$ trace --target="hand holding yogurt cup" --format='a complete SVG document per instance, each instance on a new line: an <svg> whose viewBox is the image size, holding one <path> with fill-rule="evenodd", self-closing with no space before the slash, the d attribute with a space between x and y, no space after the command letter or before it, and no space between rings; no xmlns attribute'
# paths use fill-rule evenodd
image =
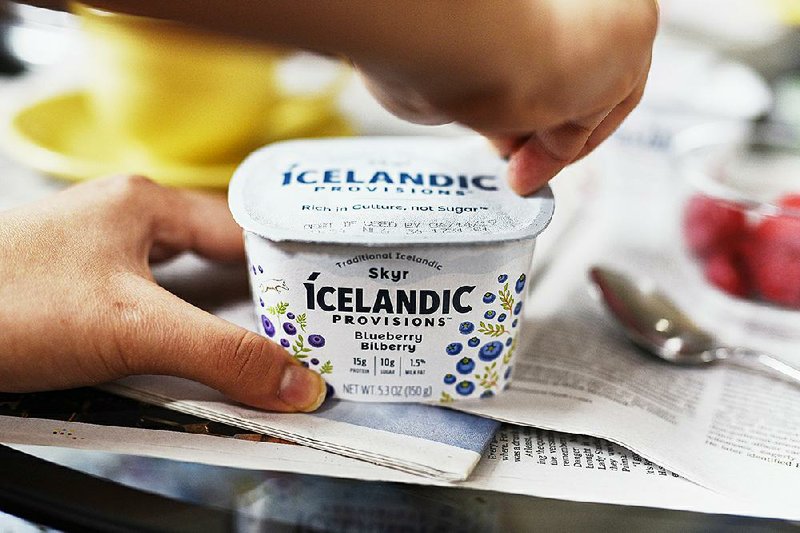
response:
<svg viewBox="0 0 800 533"><path fill-rule="evenodd" d="M19 392L60 389L96 384L135 374L169 374L202 382L241 402L272 411L308 411L316 409L325 398L326 387L318 375L302 367L275 343L204 312L158 286L153 280L147 259L159 260L189 250L219 261L242 261L243 255L241 232L232 219L222 197L164 188L140 177L121 177L80 184L37 204L0 213L0 347L0 392Z"/></svg>

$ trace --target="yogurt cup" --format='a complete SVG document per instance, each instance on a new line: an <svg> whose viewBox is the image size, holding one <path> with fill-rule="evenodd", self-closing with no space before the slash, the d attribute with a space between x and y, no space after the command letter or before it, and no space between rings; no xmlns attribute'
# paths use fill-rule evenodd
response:
<svg viewBox="0 0 800 533"><path fill-rule="evenodd" d="M548 187L525 199L516 195L506 186L506 165L482 138L385 137L289 141L271 145L252 154L236 171L229 190L229 202L234 218L244 230L251 286L260 332L286 348L292 355L324 376L338 398L357 401L382 402L446 401L492 396L504 390L509 382L522 324L521 316L536 237L548 224L554 212L554 199Z"/></svg>

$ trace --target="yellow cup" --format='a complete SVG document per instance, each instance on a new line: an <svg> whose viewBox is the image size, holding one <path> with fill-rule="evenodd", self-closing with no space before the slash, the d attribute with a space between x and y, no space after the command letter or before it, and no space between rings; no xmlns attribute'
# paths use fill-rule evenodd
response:
<svg viewBox="0 0 800 533"><path fill-rule="evenodd" d="M276 66L282 55L279 51L196 30L176 23L108 11L75 2L71 7L79 17L88 42L89 101L99 128L145 160L180 162L190 164L216 164L238 161L271 137L269 111L282 98L275 78Z"/></svg>

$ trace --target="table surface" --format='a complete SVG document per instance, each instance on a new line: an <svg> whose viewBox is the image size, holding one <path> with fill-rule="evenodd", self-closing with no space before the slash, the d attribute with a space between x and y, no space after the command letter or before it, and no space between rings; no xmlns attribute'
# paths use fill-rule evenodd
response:
<svg viewBox="0 0 800 533"><path fill-rule="evenodd" d="M725 529L772 530L792 527L782 522L684 512L562 501L473 490L334 479L283 473L272 473L176 462L168 460L56 448L24 447L26 453L0 446L0 510L46 525L68 530L109 530L226 531L238 529L384 530L388 528L411 531L445 530L480 531L523 531L535 524L547 530L605 530L611 528L696 531ZM22 204L60 190L64 185L21 166L0 153L0 210ZM21 78L0 78L0 112L8 112L23 95L29 97L45 84L44 80L70 78L51 71ZM362 130L386 133L412 133L418 130L393 120L366 99L364 92L357 92L355 104L361 111ZM0 513L0 530L24 530L24 522ZM67 396L76 392L51 393L50 402L69 404Z"/></svg>

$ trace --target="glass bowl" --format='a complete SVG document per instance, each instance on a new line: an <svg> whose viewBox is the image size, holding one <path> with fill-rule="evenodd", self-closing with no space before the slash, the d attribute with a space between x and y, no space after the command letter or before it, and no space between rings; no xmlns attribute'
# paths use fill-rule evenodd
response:
<svg viewBox="0 0 800 533"><path fill-rule="evenodd" d="M675 160L683 182L683 193L676 226L682 264L686 267L686 277L701 301L710 302L721 321L747 332L760 332L773 339L800 339L800 138L797 131L788 126L773 124L758 124L747 127L719 123L703 125L681 133L674 143Z"/></svg>

